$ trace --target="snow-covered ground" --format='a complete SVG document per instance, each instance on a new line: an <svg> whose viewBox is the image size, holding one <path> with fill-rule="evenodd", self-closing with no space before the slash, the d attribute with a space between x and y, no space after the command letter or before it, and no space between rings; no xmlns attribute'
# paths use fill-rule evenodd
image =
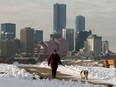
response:
<svg viewBox="0 0 116 87"><path fill-rule="evenodd" d="M80 71L83 70L88 70L89 72L89 77L88 75L89 80L96 81L98 81L108 83L115 84L116 86L116 68L112 68L114 67L110 68L100 67L86 66L77 66L79 65L74 66L70 65L72 66L68 66L64 65L66 66L59 65L58 71L61 71L59 72L71 75L76 79L76 78L80 78ZM39 67L48 67L49 68L46 62L42 62L44 63L39 64Z"/></svg>
<svg viewBox="0 0 116 87"><path fill-rule="evenodd" d="M62 81L55 79L50 80L48 79L44 79L40 80L38 76L37 78L36 76L37 80L34 80L32 79L33 75L26 71L26 70L18 68L17 66L21 66L23 64L16 64L16 63L12 65L8 64L0 64L0 70L1 74L0 75L0 87L78 87L76 86L81 87L103 87L105 86L95 85L87 83L83 84L85 83L70 81L72 80L68 81L62 80ZM75 79L78 78L80 78L79 73L80 71L84 69L85 71L85 69L89 71L89 79L94 81L94 80L105 82L103 81L116 85L116 69L114 68L106 68L100 67L84 66L65 66L67 65L63 66L59 65L58 71L61 71L63 73L69 74L75 77ZM49 68L49 65L48 67L47 62L43 62L43 63L35 65L28 65L29 67L30 66L45 67ZM22 66L28 66L26 65L25 65ZM116 87L116 86L113 86L115 87Z"/></svg>

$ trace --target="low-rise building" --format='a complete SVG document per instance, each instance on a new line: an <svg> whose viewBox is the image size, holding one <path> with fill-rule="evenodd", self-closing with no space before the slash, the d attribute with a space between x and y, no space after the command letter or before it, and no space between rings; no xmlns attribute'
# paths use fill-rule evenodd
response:
<svg viewBox="0 0 116 87"><path fill-rule="evenodd" d="M62 57L66 56L68 51L69 51L69 47L67 41L64 39L54 39L56 40L52 40L41 42L38 46L38 54L42 54L47 57L52 53L54 48L57 49L57 53Z"/></svg>

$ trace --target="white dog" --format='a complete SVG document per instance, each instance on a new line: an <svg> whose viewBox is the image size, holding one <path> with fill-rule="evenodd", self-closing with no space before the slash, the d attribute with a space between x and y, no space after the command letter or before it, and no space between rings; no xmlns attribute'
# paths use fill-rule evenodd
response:
<svg viewBox="0 0 116 87"><path fill-rule="evenodd" d="M80 73L81 79L89 80L88 79L88 74L89 74L88 70L82 70Z"/></svg>

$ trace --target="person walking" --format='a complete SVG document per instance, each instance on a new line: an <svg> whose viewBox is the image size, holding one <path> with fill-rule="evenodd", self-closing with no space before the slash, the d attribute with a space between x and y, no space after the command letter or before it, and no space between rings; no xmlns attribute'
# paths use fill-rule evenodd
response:
<svg viewBox="0 0 116 87"><path fill-rule="evenodd" d="M49 56L48 61L48 65L49 67L49 64L52 69L52 78L55 78L56 76L57 69L58 67L58 63L60 63L62 65L61 59L60 58L58 54L57 55L57 51L58 50L54 49L52 54Z"/></svg>

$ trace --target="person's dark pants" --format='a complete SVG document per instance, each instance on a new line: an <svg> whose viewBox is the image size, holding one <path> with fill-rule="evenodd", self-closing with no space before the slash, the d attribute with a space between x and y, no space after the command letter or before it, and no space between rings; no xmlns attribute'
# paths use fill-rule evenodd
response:
<svg viewBox="0 0 116 87"><path fill-rule="evenodd" d="M52 77L55 78L56 76L57 68L53 67L52 70Z"/></svg>

